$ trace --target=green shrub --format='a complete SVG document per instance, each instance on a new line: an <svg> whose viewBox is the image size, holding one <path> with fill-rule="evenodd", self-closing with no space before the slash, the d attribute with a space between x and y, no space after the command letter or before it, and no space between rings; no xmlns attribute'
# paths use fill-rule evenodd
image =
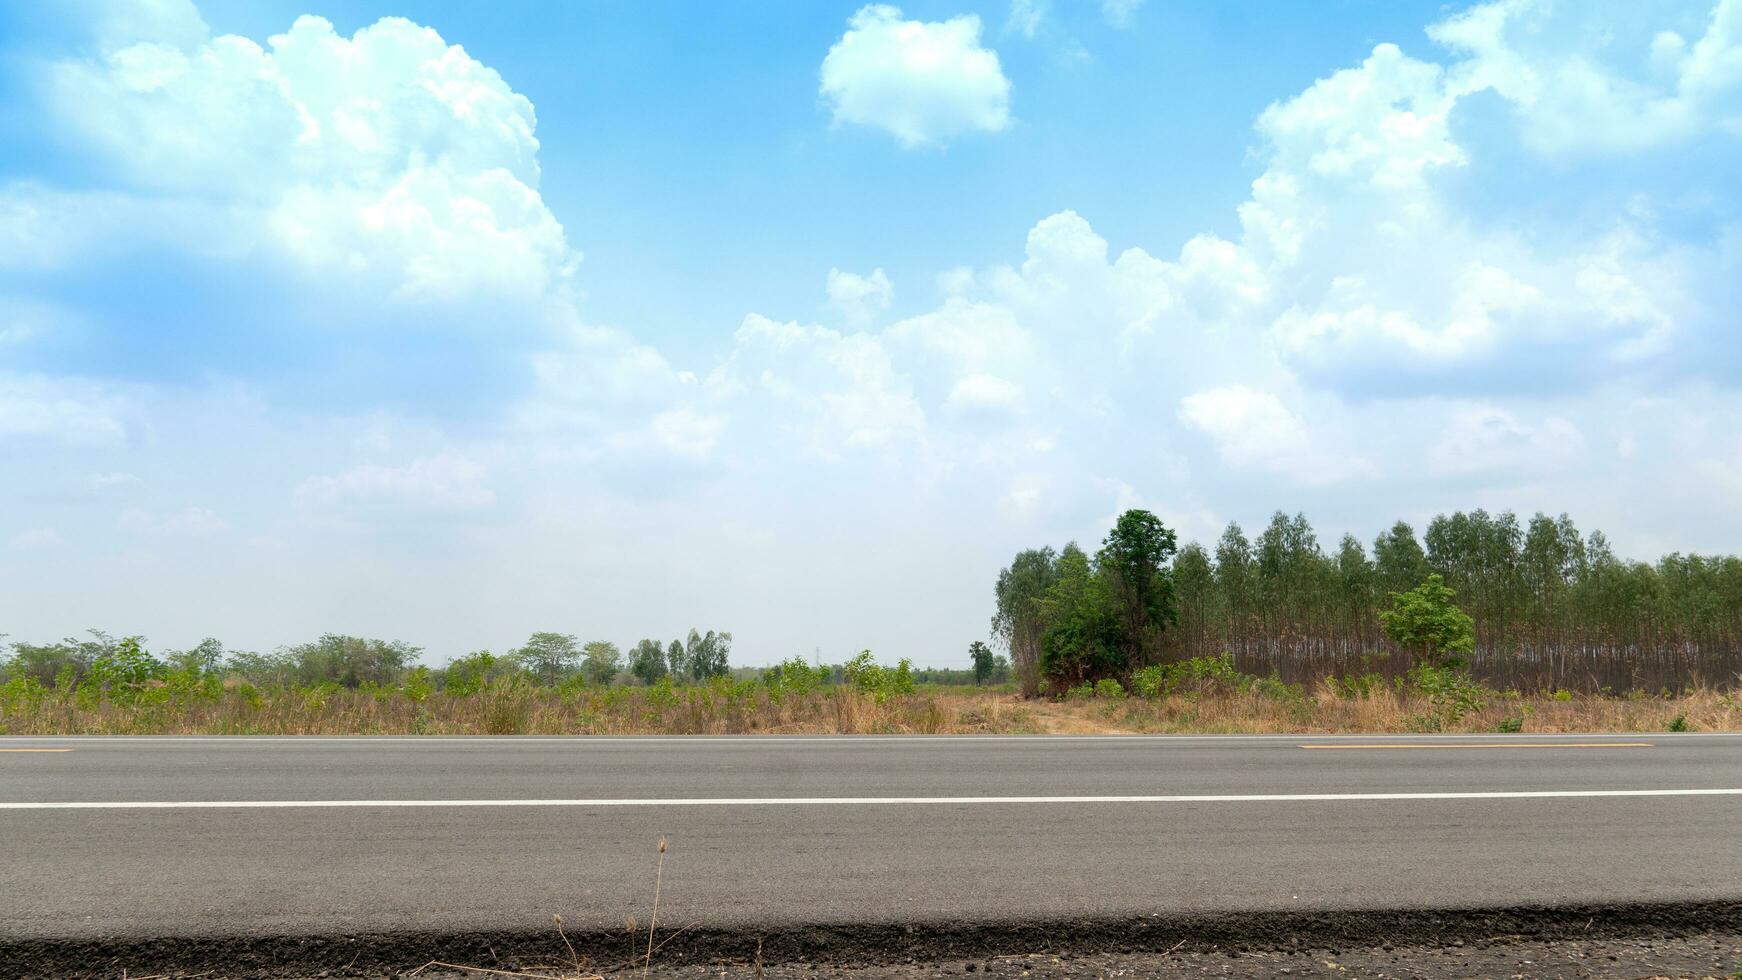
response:
<svg viewBox="0 0 1742 980"><path fill-rule="evenodd" d="M829 683L832 677L832 669L821 665L813 666L801 656L795 656L763 672L763 682L776 699L786 694L806 695Z"/></svg>
<svg viewBox="0 0 1742 980"><path fill-rule="evenodd" d="M1486 689L1472 679L1469 673L1459 668L1422 663L1413 668L1409 675L1409 683L1418 692L1425 695L1438 714L1442 715L1447 722L1455 723L1467 715L1481 709L1485 702Z"/></svg>
<svg viewBox="0 0 1742 980"><path fill-rule="evenodd" d="M1097 682L1094 687L1094 693L1096 697L1112 699L1122 699L1126 697L1126 691L1116 679L1106 678Z"/></svg>
<svg viewBox="0 0 1742 980"><path fill-rule="evenodd" d="M1500 721L1497 726L1497 731L1501 733L1518 733L1522 731L1524 726L1525 720L1524 716L1521 714L1508 717Z"/></svg>
<svg viewBox="0 0 1742 980"><path fill-rule="evenodd" d="M1161 665L1157 664L1142 668L1133 673L1131 680L1131 691L1141 697L1151 699L1161 697L1167 691L1167 670Z"/></svg>
<svg viewBox="0 0 1742 980"><path fill-rule="evenodd" d="M1677 714L1667 725L1666 730L1673 733L1688 732L1693 730L1693 726L1688 720L1685 712Z"/></svg>
<svg viewBox="0 0 1742 980"><path fill-rule="evenodd" d="M1556 689L1551 696L1552 700L1559 702L1570 702L1573 698L1573 694L1570 690L1562 689Z"/></svg>
<svg viewBox="0 0 1742 980"><path fill-rule="evenodd" d="M1348 700L1369 700L1377 693L1386 688L1385 678L1376 671L1362 674L1327 678L1327 685L1337 697Z"/></svg>
<svg viewBox="0 0 1742 980"><path fill-rule="evenodd" d="M846 682L862 693L871 695L879 704L893 696L912 694L915 690L911 660L902 657L894 669L877 664L869 650L865 650L843 666Z"/></svg>
<svg viewBox="0 0 1742 980"><path fill-rule="evenodd" d="M1086 682L1069 688L1064 691L1064 700L1082 700L1093 699L1096 690L1092 684Z"/></svg>

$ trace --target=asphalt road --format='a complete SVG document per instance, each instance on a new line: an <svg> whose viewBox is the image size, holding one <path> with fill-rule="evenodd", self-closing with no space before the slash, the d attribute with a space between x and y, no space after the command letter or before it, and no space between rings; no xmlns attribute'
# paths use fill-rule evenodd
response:
<svg viewBox="0 0 1742 980"><path fill-rule="evenodd" d="M223 936L539 928L559 912L573 928L607 930L648 914L659 838L668 838L660 920L718 928L1111 917L1194 912L1456 908L1742 899L1742 736L1453 737L465 739L0 739L0 937Z"/></svg>

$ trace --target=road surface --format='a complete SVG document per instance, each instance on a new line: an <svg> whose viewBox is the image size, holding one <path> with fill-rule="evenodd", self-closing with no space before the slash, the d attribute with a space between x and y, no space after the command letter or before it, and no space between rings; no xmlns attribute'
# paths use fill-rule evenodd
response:
<svg viewBox="0 0 1742 980"><path fill-rule="evenodd" d="M659 838L668 839L659 918L714 929L1150 916L1215 912L1450 908L1742 900L1742 735L1445 737L431 738L0 738L0 939L474 931L544 928L556 912L575 930L617 930L631 916L647 921Z"/></svg>

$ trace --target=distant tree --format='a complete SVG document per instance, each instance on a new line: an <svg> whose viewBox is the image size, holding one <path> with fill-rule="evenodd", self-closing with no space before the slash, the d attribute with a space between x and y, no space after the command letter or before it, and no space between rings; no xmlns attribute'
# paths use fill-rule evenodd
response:
<svg viewBox="0 0 1742 980"><path fill-rule="evenodd" d="M313 642L290 647L285 654L296 683L307 685L328 682L354 688L366 683L385 685L393 683L420 653L420 649L398 641L387 641L328 633Z"/></svg>
<svg viewBox="0 0 1742 980"><path fill-rule="evenodd" d="M1399 521L1375 539L1373 547L1373 560L1378 589L1384 594L1407 591L1422 583L1428 574L1426 555L1411 526L1407 522Z"/></svg>
<svg viewBox="0 0 1742 980"><path fill-rule="evenodd" d="M668 674L665 652L658 640L642 639L631 649L629 656L629 670L642 684L651 685Z"/></svg>
<svg viewBox="0 0 1742 980"><path fill-rule="evenodd" d="M1385 633L1398 645L1421 654L1429 664L1440 666L1460 666L1462 656L1471 653L1474 647L1473 619L1454 603L1455 593L1447 587L1439 573L1432 573L1421 585L1407 592L1392 594L1392 608L1381 612L1380 617Z"/></svg>
<svg viewBox="0 0 1742 980"><path fill-rule="evenodd" d="M511 682L521 676L522 669L512 657L495 655L487 650L480 650L450 661L438 676L442 690L454 696L466 696L477 693L491 684L507 681Z"/></svg>
<svg viewBox="0 0 1742 980"><path fill-rule="evenodd" d="M1177 535L1148 510L1130 509L1121 514L1105 538L1095 561L1096 572L1106 579L1121 618L1125 647L1125 670L1138 668L1154 661L1162 632L1179 620L1169 565L1177 549Z"/></svg>
<svg viewBox="0 0 1742 980"><path fill-rule="evenodd" d="M173 668L198 673L204 673L217 670L224 659L225 654L221 642L214 638L207 637L194 647L181 651L173 651L166 654L164 658L167 664Z"/></svg>
<svg viewBox="0 0 1742 980"><path fill-rule="evenodd" d="M995 659L992 651L984 642L976 640L971 643L969 650L973 666L975 684L985 684L992 678L995 668Z"/></svg>
<svg viewBox="0 0 1742 980"><path fill-rule="evenodd" d="M1057 554L1049 547L1019 551L1010 565L1000 572L995 587L996 606L991 625L992 636L1008 648L1021 693L1028 698L1038 694L1041 675L1041 654L1042 638L1047 629L1045 601L1049 590L1057 580Z"/></svg>
<svg viewBox="0 0 1742 980"><path fill-rule="evenodd" d="M283 652L264 654L252 651L231 651L226 658L222 669L225 674L244 679L256 685L275 686L291 683L294 672L294 666L289 657Z"/></svg>
<svg viewBox="0 0 1742 980"><path fill-rule="evenodd" d="M669 645L667 652L667 658L669 673L675 682L682 682L689 679L688 660L684 644L681 640L673 639Z"/></svg>
<svg viewBox="0 0 1742 980"><path fill-rule="evenodd" d="M545 684L553 686L574 670L580 655L576 637L572 635L549 632L536 632L519 648L510 655L529 673Z"/></svg>
<svg viewBox="0 0 1742 980"><path fill-rule="evenodd" d="M730 673L728 657L732 636L729 632L707 631L705 635L692 628L685 646L685 657L689 674L696 680L705 680L712 677L724 677Z"/></svg>
<svg viewBox="0 0 1742 980"><path fill-rule="evenodd" d="M613 643L605 641L593 641L584 645L582 671L589 683L600 685L607 685L616 677L621 665L622 655L618 647Z"/></svg>

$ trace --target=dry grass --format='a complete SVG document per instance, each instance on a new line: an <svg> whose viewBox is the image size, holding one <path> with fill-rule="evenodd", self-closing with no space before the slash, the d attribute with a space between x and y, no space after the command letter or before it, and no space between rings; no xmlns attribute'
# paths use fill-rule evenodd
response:
<svg viewBox="0 0 1742 980"><path fill-rule="evenodd" d="M0 733L16 735L101 734L308 735L355 734L506 735L519 734L866 734L1389 733L1413 731L1492 732L1512 727L1539 732L1666 731L1680 718L1689 731L1742 731L1742 697L1701 689L1677 696L1521 695L1486 692L1479 708L1457 716L1418 693L1382 686L1366 697L1343 696L1329 684L1294 692L1216 692L1151 699L1022 700L1005 693L936 689L881 700L844 687L783 696L754 683L678 689L670 692L636 689L558 691L529 687L505 687L465 697L432 694L423 699L345 691L280 691L245 697L232 690L215 699L143 704L89 703L70 696L0 704Z"/></svg>

